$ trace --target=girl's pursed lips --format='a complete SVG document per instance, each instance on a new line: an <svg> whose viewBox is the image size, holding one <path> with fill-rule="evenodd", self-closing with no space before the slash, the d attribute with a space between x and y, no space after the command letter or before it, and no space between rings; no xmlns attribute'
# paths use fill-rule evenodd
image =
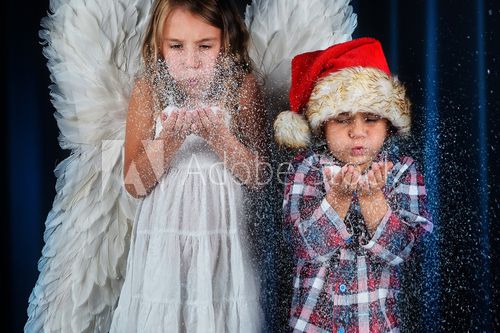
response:
<svg viewBox="0 0 500 333"><path fill-rule="evenodd" d="M366 150L363 146L356 146L352 148L351 149L351 154L354 156L360 156L365 154Z"/></svg>

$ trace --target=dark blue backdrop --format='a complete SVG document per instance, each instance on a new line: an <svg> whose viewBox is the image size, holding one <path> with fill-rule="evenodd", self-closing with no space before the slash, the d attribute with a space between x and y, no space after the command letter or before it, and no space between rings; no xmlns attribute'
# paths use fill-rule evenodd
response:
<svg viewBox="0 0 500 333"><path fill-rule="evenodd" d="M372 36L382 40L392 69L406 85L413 103L414 127L417 153L426 166L425 174L437 230L418 257L420 264L408 268L404 284L417 291L408 294L406 317L412 324L406 326L409 331L454 332L460 331L489 332L500 330L499 308L500 290L499 274L500 264L499 190L497 186L500 175L499 142L500 112L499 51L500 4L496 1L434 1L428 0L405 2L395 0L373 1L354 1L353 5L358 17L358 27L354 36ZM58 148L57 137L58 133L48 93L49 78L38 37L39 22L48 9L48 1L8 1L2 15L2 41L8 46L2 54L2 76L5 88L2 92L1 136L3 140L2 187L8 191L4 213L7 218L1 233L2 263L6 270L6 292L2 298L7 306L5 325L8 332L20 332L26 319L27 300L38 274L36 266L43 243L44 222L55 194L53 169L67 154ZM279 292L289 285L277 287Z"/></svg>

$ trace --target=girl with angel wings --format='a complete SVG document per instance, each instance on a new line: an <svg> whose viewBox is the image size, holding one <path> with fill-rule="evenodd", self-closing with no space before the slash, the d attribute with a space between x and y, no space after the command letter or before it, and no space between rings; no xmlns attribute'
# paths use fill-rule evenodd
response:
<svg viewBox="0 0 500 333"><path fill-rule="evenodd" d="M52 14L43 20L41 36L47 42L45 50L54 83L52 97L61 134L61 148L71 149L71 155L56 168L57 194L46 222L45 244L39 264L40 275L30 297L26 332L135 332L258 332L265 329L259 298L260 279L252 263L244 207L244 187L257 187L266 182L258 166L265 160L265 121L274 118L274 113L267 114L260 98L260 90L251 67L262 77L264 100L273 102L273 109L282 110L276 101L285 100L290 78L289 61L295 54L348 40L357 22L348 1L254 1L247 9L244 25L232 3L224 0L90 1L52 0ZM248 30L251 35L247 50Z"/></svg>

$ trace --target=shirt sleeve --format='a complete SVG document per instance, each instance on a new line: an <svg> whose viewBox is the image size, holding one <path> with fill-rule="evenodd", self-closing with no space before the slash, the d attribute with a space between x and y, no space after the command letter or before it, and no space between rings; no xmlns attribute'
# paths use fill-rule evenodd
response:
<svg viewBox="0 0 500 333"><path fill-rule="evenodd" d="M391 265L397 265L401 263L409 256L412 249L415 244L424 234L432 232L433 226L431 219L426 206L426 192L423 175L417 169L415 163L412 163L402 178L388 198L389 208L373 235L371 239L366 239L362 242L362 246L372 254Z"/></svg>
<svg viewBox="0 0 500 333"><path fill-rule="evenodd" d="M283 206L284 212L284 229L285 237L293 247L293 251L296 258L305 260L326 261L341 247L350 242L351 237L343 221L325 198L322 169L318 159L313 156L297 162L292 163L288 169Z"/></svg>

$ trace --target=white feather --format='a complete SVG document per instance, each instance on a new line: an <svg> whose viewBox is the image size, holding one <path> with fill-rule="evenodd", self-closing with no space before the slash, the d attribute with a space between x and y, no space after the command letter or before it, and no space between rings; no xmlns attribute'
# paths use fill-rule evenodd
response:
<svg viewBox="0 0 500 333"><path fill-rule="evenodd" d="M57 195L46 221L45 244L39 264L40 275L30 297L25 332L107 332L123 280L127 253L130 224L134 217L136 202L124 191L122 178L123 160L123 142L128 100L140 59L139 53L151 0L51 0L51 14L42 21L41 38L47 42L44 51L52 78L51 95L60 132L59 142L62 148L71 150L71 155L55 168Z"/></svg>

